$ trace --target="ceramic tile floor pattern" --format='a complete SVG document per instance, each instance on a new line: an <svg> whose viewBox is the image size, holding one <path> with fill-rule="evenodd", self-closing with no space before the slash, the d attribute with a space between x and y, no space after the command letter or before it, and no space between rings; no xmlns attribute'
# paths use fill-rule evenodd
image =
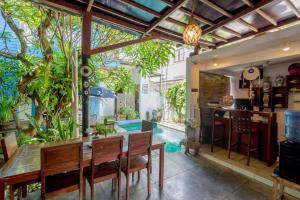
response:
<svg viewBox="0 0 300 200"><path fill-rule="evenodd" d="M137 175L132 185L131 181L130 195L132 200L137 200L150 199L157 200L161 199L168 200L236 200L240 199L247 200L267 200L271 198L271 187L252 180L229 169L218 165L202 157L197 157L187 156L181 152L169 154L165 154L165 170L164 189L159 192L158 181L158 156L157 152L154 152L153 157L153 169L151 187L151 193L150 197L147 197L147 186L146 171L142 172L140 180L137 183ZM116 194L118 192L111 190L111 181L107 181L102 183L98 183L95 187L96 188L95 197L96 200L112 200L117 199ZM78 192L73 192L55 199L69 200L78 199ZM40 191L28 194L27 199L39 199ZM123 175L122 180L122 199L125 199L125 178ZM87 183L86 193L87 195L87 199L90 199L90 189Z"/></svg>

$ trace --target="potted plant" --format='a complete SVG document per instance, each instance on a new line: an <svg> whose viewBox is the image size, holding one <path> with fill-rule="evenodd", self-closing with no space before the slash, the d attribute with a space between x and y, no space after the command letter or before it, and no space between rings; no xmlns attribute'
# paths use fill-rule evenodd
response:
<svg viewBox="0 0 300 200"><path fill-rule="evenodd" d="M197 139L196 135L196 131L197 127L195 119L189 119L185 121L185 139L180 143L183 144L185 147L185 154L189 153L190 148L193 149L194 149L195 155L197 155L199 151L200 145L199 141Z"/></svg>
<svg viewBox="0 0 300 200"><path fill-rule="evenodd" d="M14 103L15 102L11 99L8 99L4 97L6 96L1 96L0 103L0 130L4 130L8 129L10 120L11 120L12 116L12 110Z"/></svg>
<svg viewBox="0 0 300 200"><path fill-rule="evenodd" d="M116 130L113 128L108 127L106 124L101 124L97 123L95 127L96 132L95 133L96 137L97 136L105 135L103 136L108 137L106 136L112 134L116 133Z"/></svg>

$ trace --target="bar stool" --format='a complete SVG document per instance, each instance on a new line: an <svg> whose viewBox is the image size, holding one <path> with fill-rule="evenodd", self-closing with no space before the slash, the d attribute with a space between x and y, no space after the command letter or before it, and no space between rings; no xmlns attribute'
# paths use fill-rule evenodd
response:
<svg viewBox="0 0 300 200"><path fill-rule="evenodd" d="M257 135L258 138L259 136L260 131L256 128L252 128L251 125L251 115L252 115L250 111L240 111L236 110L230 112L231 125L229 137L228 150L228 158L230 159L231 148L237 145L239 149L240 148L241 142L241 138L242 134L247 134L248 138L247 147L247 164L249 167L250 163L250 156L251 152L258 151L260 148L252 146L251 142L253 135ZM236 133L238 138L237 142L233 144L232 143L232 133Z"/></svg>
<svg viewBox="0 0 300 200"><path fill-rule="evenodd" d="M213 152L214 147L214 143L222 141L223 147L225 146L224 139L225 141L225 135L224 137L225 129L225 123L221 121L217 120L216 119L217 116L219 116L219 113L224 111L222 111L213 109L212 110L212 125L211 142L211 152ZM222 136L216 137L215 132L216 128L220 129L221 127L223 131L223 132Z"/></svg>

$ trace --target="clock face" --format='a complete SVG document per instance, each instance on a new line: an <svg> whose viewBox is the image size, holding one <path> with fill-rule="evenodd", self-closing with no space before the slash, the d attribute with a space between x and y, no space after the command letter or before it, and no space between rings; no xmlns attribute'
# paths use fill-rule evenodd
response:
<svg viewBox="0 0 300 200"><path fill-rule="evenodd" d="M88 66L82 66L82 68L80 70L81 75L84 77L90 77L93 73L92 69Z"/></svg>

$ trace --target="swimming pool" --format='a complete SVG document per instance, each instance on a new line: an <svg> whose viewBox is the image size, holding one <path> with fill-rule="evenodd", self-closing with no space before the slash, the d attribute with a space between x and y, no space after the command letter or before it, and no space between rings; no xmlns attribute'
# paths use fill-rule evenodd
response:
<svg viewBox="0 0 300 200"><path fill-rule="evenodd" d="M154 123L153 132L153 138L156 140L162 141L166 143L165 146L165 152L172 153L174 153L182 150L182 148L179 144L185 137L184 133L170 128L164 127L166 126L157 125L157 123ZM128 124L120 123L120 127L126 130L127 132L132 133L141 131L141 122L136 122L134 123Z"/></svg>

